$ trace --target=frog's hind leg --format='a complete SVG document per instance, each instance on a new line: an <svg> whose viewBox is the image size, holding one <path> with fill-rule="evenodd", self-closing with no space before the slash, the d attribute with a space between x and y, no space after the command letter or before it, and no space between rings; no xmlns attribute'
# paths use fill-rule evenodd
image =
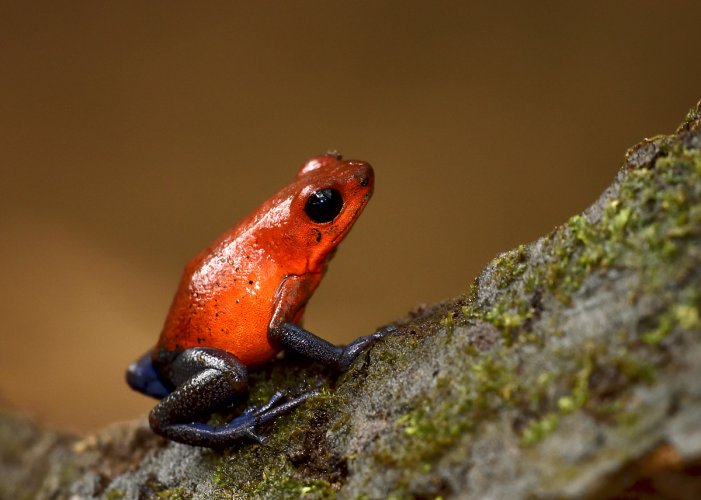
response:
<svg viewBox="0 0 701 500"><path fill-rule="evenodd" d="M191 445L216 448L228 446L243 438L262 440L255 432L257 426L269 422L279 415L289 411L316 392L311 392L285 402L283 393L276 393L267 404L260 408L251 408L221 427L217 427L197 421L198 420L226 407L248 391L248 377L246 367L234 356L221 350L210 348L193 348L185 351L175 359L170 369L170 379L177 388L162 400L152 411L149 418L152 429L157 433L172 440Z"/></svg>
<svg viewBox="0 0 701 500"><path fill-rule="evenodd" d="M132 389L157 399L161 399L168 395L171 391L161 378L153 365L151 352L149 351L136 361L129 366L126 373L126 379L128 384Z"/></svg>
<svg viewBox="0 0 701 500"><path fill-rule="evenodd" d="M229 446L242 439L248 438L263 443L266 439L256 432L257 427L270 422L279 416L292 410L310 397L319 394L315 389L304 393L293 399L287 400L282 392L277 393L261 408L252 407L247 409L240 415L221 427L216 427L199 422L175 425L170 426L171 439L197 446L203 446L217 449Z"/></svg>

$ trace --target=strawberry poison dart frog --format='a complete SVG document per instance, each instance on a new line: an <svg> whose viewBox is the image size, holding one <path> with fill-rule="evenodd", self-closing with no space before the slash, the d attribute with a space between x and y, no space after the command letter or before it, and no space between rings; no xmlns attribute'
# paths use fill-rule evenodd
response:
<svg viewBox="0 0 701 500"><path fill-rule="evenodd" d="M238 225L227 231L187 264L157 345L128 368L127 381L131 388L161 400L149 414L150 427L157 433L172 440L196 446L224 447L244 437L262 440L256 432L257 427L294 408L316 392L310 391L289 400L279 391L262 407L248 409L225 425L215 427L201 421L246 396L248 389L248 370L272 359L281 350L297 353L339 371L347 369L363 349L384 335L387 329L359 338L345 346L338 347L302 328L300 324L306 304L323 277L327 264L371 197L374 181L373 167L363 161L345 161L335 152L310 159L303 165L296 178Z"/></svg>

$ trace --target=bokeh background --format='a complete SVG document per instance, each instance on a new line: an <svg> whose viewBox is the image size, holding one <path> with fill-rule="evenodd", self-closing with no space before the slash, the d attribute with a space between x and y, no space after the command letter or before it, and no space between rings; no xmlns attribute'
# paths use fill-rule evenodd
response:
<svg viewBox="0 0 701 500"><path fill-rule="evenodd" d="M343 2L1 2L0 7L0 223L0 394L3 401L57 427L84 431L146 413L153 401L129 391L122 379L125 366L155 342L184 262L289 180L307 158L331 148L374 164L377 176L375 197L332 263L329 274L307 311L306 327L340 343L404 315L410 308L465 292L475 275L495 254L542 235L589 205L611 181L627 148L647 136L671 132L701 96L701 2L441 2L373 1Z"/></svg>

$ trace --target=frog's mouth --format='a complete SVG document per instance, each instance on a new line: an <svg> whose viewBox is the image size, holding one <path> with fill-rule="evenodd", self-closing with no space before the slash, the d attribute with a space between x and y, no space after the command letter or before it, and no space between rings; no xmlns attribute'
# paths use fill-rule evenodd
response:
<svg viewBox="0 0 701 500"><path fill-rule="evenodd" d="M331 240L332 245L337 245L343 240L358 219L361 212L362 212L370 198L371 193L367 193L364 197L362 202L354 209L352 214L350 217L350 222L341 230L336 233ZM338 246L334 246L332 251L335 252L337 247ZM348 217L347 213L345 217Z"/></svg>

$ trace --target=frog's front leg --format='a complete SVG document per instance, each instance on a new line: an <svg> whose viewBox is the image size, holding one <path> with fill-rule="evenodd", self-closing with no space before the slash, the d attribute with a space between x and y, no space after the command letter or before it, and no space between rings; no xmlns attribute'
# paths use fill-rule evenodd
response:
<svg viewBox="0 0 701 500"><path fill-rule="evenodd" d="M282 393L276 393L266 405L258 409L248 409L228 423L220 427L199 422L198 420L226 407L239 397L248 391L248 376L246 367L233 355L214 348L192 348L184 351L174 360L168 369L168 376L175 387L174 391L167 395L150 413L149 420L152 430L169 439L190 445L216 448L228 446L240 439L245 437L262 440L255 432L257 426L270 421L279 415L290 410L315 393L307 393L286 402Z"/></svg>
<svg viewBox="0 0 701 500"><path fill-rule="evenodd" d="M270 330L269 337L273 341L287 351L291 351L321 363L338 371L346 371L362 351L378 340L396 329L392 327L383 328L370 335L360 337L345 346L337 346L323 339L295 324L289 323L284 323Z"/></svg>
<svg viewBox="0 0 701 500"><path fill-rule="evenodd" d="M275 307L268 331L268 337L271 343L287 351L294 352L321 363L331 368L341 371L347 370L352 363L363 350L397 329L392 325L382 328L367 336L360 337L345 346L337 346L321 338L290 321L297 313L297 318L301 317L300 309L296 309L292 306L301 304L302 312L307 301L317 286L320 279L319 275L310 274L301 276L291 275L283 280L275 294Z"/></svg>

